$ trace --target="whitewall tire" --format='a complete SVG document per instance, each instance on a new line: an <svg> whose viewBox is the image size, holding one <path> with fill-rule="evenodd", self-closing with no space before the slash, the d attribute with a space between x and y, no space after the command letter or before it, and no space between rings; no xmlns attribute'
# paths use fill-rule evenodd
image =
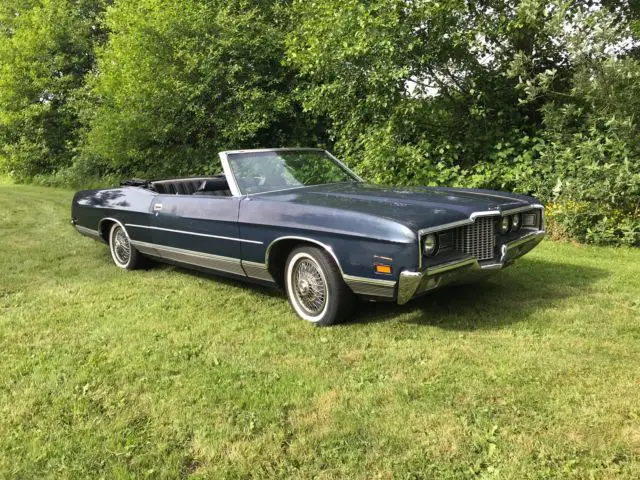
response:
<svg viewBox="0 0 640 480"><path fill-rule="evenodd" d="M130 270L135 269L141 266L143 262L143 257L131 244L128 234L122 225L115 223L111 227L109 233L109 247L112 258L115 265L121 268Z"/></svg>
<svg viewBox="0 0 640 480"><path fill-rule="evenodd" d="M288 298L294 310L302 319L319 326L325 326L334 324L343 320L351 313L354 302L353 294L344 282L340 271L331 256L319 248L305 246L296 249L289 254L285 270L285 285Z"/></svg>

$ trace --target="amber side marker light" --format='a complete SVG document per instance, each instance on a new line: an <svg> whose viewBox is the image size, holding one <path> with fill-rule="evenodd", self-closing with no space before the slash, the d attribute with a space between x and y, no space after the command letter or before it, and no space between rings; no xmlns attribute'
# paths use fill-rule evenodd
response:
<svg viewBox="0 0 640 480"><path fill-rule="evenodd" d="M375 265L375 272L377 273L386 274L390 274L392 273L392 269L391 266L387 265Z"/></svg>

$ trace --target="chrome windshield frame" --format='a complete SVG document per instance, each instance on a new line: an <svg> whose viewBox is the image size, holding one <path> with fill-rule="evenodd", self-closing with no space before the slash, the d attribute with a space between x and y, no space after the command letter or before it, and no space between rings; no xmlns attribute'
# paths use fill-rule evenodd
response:
<svg viewBox="0 0 640 480"><path fill-rule="evenodd" d="M229 189L234 197L250 196L264 194L279 191L284 191L326 184L306 185L293 186L289 188L269 190L264 192L247 193L243 193L240 188L235 175L229 161L229 156L246 153L290 152L298 151L305 152L322 152L327 156L329 160L335 163L344 170L358 182L364 182L364 180L328 151L320 148L295 147L289 148L277 148L257 149L235 150L223 151L218 154L226 177L229 185Z"/></svg>

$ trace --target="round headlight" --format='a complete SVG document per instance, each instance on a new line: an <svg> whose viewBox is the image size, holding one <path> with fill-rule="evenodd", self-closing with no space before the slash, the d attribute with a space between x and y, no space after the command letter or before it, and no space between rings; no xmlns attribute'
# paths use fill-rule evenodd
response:
<svg viewBox="0 0 640 480"><path fill-rule="evenodd" d="M435 234L427 234L423 239L423 251L424 255L429 256L435 255L437 251L438 246L437 237Z"/></svg>
<svg viewBox="0 0 640 480"><path fill-rule="evenodd" d="M521 224L521 216L520 214L516 214L511 217L511 229L512 231L516 231L520 228Z"/></svg>
<svg viewBox="0 0 640 480"><path fill-rule="evenodd" d="M499 224L499 233L504 234L508 233L511 227L511 217L507 216L503 216L505 217L501 217Z"/></svg>

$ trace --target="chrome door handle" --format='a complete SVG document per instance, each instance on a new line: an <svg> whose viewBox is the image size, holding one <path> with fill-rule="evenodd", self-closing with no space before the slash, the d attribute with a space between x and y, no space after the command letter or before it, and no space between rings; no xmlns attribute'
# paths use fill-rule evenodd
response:
<svg viewBox="0 0 640 480"><path fill-rule="evenodd" d="M162 204L161 204L157 203L159 204L154 204L153 209L154 211L158 211L162 210Z"/></svg>

